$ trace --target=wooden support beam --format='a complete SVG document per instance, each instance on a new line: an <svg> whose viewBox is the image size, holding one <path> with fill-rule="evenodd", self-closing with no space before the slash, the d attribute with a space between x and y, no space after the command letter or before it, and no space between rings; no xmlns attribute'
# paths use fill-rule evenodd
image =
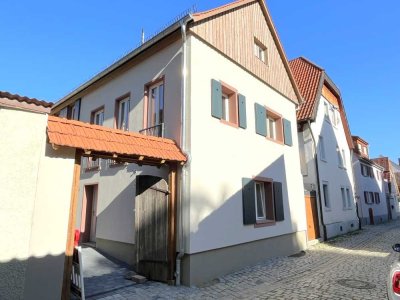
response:
<svg viewBox="0 0 400 300"><path fill-rule="evenodd" d="M175 164L171 164L170 167L168 179L169 191L168 219L168 272L168 284L175 284L175 280L174 276L175 272L176 247L176 239L177 217L177 165Z"/></svg>
<svg viewBox="0 0 400 300"><path fill-rule="evenodd" d="M74 234L75 228L76 212L77 208L79 187L80 173L80 164L82 151L76 150L75 154L75 158L71 196L67 236L64 265L63 283L62 290L61 299L66 300L70 299L70 287L71 281L72 263L72 259L74 247Z"/></svg>

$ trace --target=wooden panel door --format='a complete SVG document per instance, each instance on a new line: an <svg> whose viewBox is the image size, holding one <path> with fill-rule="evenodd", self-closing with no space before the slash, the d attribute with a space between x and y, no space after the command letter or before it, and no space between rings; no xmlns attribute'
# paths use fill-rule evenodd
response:
<svg viewBox="0 0 400 300"><path fill-rule="evenodd" d="M306 195L305 198L306 207L307 229L307 233L308 239L309 241L317 239L320 237L319 230L318 214L317 210L316 201L316 197L314 196Z"/></svg>
<svg viewBox="0 0 400 300"><path fill-rule="evenodd" d="M166 180L153 176L137 176L137 193L135 203L136 248L137 264L137 272L145 276L149 279L157 281L167 282L168 278L169 262L168 257L168 232L169 228L168 215L168 186Z"/></svg>

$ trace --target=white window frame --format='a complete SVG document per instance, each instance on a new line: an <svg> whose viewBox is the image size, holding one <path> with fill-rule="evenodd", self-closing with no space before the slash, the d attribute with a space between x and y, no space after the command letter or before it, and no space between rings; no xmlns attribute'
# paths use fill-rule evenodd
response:
<svg viewBox="0 0 400 300"><path fill-rule="evenodd" d="M330 198L329 191L329 183L327 181L323 181L322 185L323 189L324 205L327 210L330 210L331 208ZM325 192L325 188L326 186L326 190Z"/></svg>
<svg viewBox="0 0 400 300"><path fill-rule="evenodd" d="M125 131L129 130L129 102L130 98L128 97L125 98L118 101L118 115L117 119L118 121L117 128L121 130L125 130ZM124 111L123 113L122 108L124 105Z"/></svg>
<svg viewBox="0 0 400 300"><path fill-rule="evenodd" d="M93 124L103 126L104 122L104 109L99 109L99 110L94 112L93 115ZM101 118L100 117L101 115ZM101 123L100 121L101 120Z"/></svg>
<svg viewBox="0 0 400 300"><path fill-rule="evenodd" d="M266 221L267 219L265 196L265 187L263 182L255 182L254 188L255 190L255 200L256 220L258 221ZM262 206L261 208L263 213L263 215L261 216L259 216L258 204L259 200ZM262 199L258 199L257 186L261 187L260 188L260 194L261 198Z"/></svg>
<svg viewBox="0 0 400 300"><path fill-rule="evenodd" d="M224 93L222 95L222 115L221 119L225 120L226 121L230 122L230 102L229 104L230 99L228 95Z"/></svg>
<svg viewBox="0 0 400 300"><path fill-rule="evenodd" d="M267 129L267 137L271 139L276 140L277 138L277 133L276 124L277 120L273 118L272 117L267 115L267 124L268 122Z"/></svg>
<svg viewBox="0 0 400 300"><path fill-rule="evenodd" d="M323 136L319 136L319 143L318 148L319 146L319 152L320 158L321 160L326 162L327 161L326 156L326 151L324 142L324 138Z"/></svg>
<svg viewBox="0 0 400 300"><path fill-rule="evenodd" d="M165 90L164 81L162 80L152 85L148 88L147 111L147 126L148 128L156 126L164 123L165 109ZM152 95L155 90L157 97L153 100ZM162 93L159 91L162 87Z"/></svg>
<svg viewBox="0 0 400 300"><path fill-rule="evenodd" d="M254 39L254 55L260 60L264 63L267 64L267 57L268 59L267 51L267 47L266 47L260 42L256 39Z"/></svg>

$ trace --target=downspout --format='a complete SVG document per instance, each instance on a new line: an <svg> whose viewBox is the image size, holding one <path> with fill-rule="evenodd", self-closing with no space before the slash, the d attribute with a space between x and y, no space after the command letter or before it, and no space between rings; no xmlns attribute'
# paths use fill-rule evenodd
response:
<svg viewBox="0 0 400 300"><path fill-rule="evenodd" d="M318 159L317 150L317 146L314 135L311 128L311 124L309 120L307 122L310 131L314 146L315 167L316 171L317 183L317 191L319 203L320 216L323 229L323 240L326 241L327 239L327 233L326 226L324 222L323 211L321 196L320 180L319 171Z"/></svg>
<svg viewBox="0 0 400 300"><path fill-rule="evenodd" d="M187 47L186 31L187 23L192 20L192 16L190 14L189 17L182 19L180 23L181 27L182 41L182 74L181 97L181 148L183 152L186 156L187 160L186 164L182 167L181 172L181 181L179 197L178 203L179 211L179 224L178 233L179 237L178 241L179 245L179 251L176 258L175 273L175 285L181 285L181 261L184 255L185 248L184 245L184 235L183 214L184 200L187 199L187 194L188 190L187 183L187 167L190 162L190 154L186 146L186 117L187 85L187 54L186 45Z"/></svg>

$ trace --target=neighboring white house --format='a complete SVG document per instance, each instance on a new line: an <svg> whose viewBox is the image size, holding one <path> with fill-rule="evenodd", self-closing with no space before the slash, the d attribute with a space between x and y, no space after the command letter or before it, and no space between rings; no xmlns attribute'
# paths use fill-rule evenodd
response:
<svg viewBox="0 0 400 300"><path fill-rule="evenodd" d="M388 201L384 186L384 168L373 161L369 159L369 147L367 142L358 136L352 136L354 145L353 156L353 171L355 176L356 184L355 192L358 208L358 212L362 225L369 224L377 224L388 221L389 217L390 205L386 202Z"/></svg>
<svg viewBox="0 0 400 300"><path fill-rule="evenodd" d="M75 148L62 148L55 150L47 141L46 131L51 104L46 102L0 91L0 136L1 146L0 157L2 164L0 171L0 189L1 193L0 208L0 231L1 235L0 250L0 299L60 299L63 282L65 254L66 248L75 155Z"/></svg>
<svg viewBox="0 0 400 300"><path fill-rule="evenodd" d="M82 231L83 241L95 243L96 247L113 256L140 268L149 278L164 281L174 280L189 285L201 283L271 256L290 255L306 248L306 220L296 127L296 109L301 98L282 47L264 2L260 0L241 0L206 12L187 15L151 39L59 101L52 110L53 114L105 126L173 139L186 154L188 159L185 165L178 168L178 200L176 210L163 207L176 224L166 232L154 229L152 225L165 221L142 207L156 198L163 199L171 192L166 184L169 168L162 160L157 167L145 167L138 164L119 163L117 154L114 160L84 158L83 162L79 196L81 200L76 226ZM160 266L172 263L176 274L175 278L155 275L164 271ZM152 255L166 248L175 249L173 262L159 254L158 260ZM166 242L157 246L148 241L169 234ZM350 204L346 212L351 216L352 208ZM352 188L350 181L346 186Z"/></svg>
<svg viewBox="0 0 400 300"><path fill-rule="evenodd" d="M319 225L320 237L329 238L355 230L359 228L359 220L357 216L354 193L354 179L352 167L351 152L353 145L342 99L339 90L323 69L305 58L301 57L290 61L290 65L304 100L297 113L298 130L304 187L305 193L316 193L316 207L314 211L319 217L313 216ZM308 223L310 219L308 215Z"/></svg>

